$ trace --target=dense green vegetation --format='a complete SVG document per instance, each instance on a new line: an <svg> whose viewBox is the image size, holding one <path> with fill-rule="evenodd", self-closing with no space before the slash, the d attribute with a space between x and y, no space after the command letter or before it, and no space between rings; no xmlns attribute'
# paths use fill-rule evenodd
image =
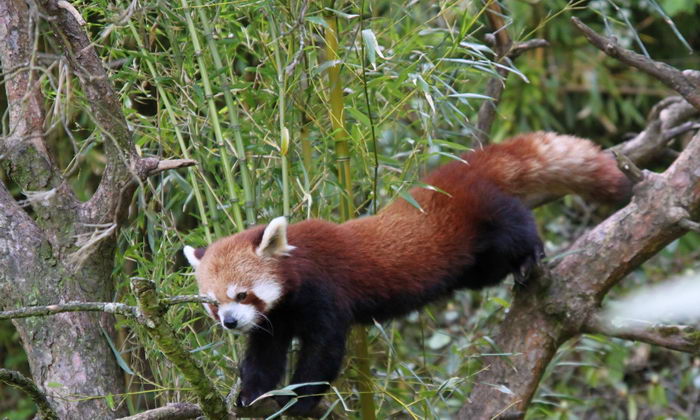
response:
<svg viewBox="0 0 700 420"><path fill-rule="evenodd" d="M142 155L195 158L201 164L193 169L167 172L140 187L130 209L130 227L122 231L114 280L120 285L115 300L135 303L127 287L132 276L154 279L162 294L196 294L194 279L180 251L184 244L199 245L286 213L293 221L314 217L335 221L370 214L393 199L411 199L406 193L428 169L473 147L471 133L486 81L496 74L492 51L483 41L488 29L481 2L452 0L435 2L397 1L306 2L238 1L205 3L200 0L152 1L130 10L128 1L74 3L88 23L87 28L109 68ZM657 82L606 57L587 43L568 21L573 15L602 32L606 24L624 45L637 49L643 44L650 56L682 68L699 68L700 60L687 49L700 47L700 0L590 1L504 1L510 36L517 42L537 37L549 40L551 47L526 53L514 63L492 132L493 142L522 131L553 130L589 137L608 147L643 129L647 110L671 92ZM400 320L367 329L372 375L370 382L379 419L406 412L413 418L440 418L456 411L465 401L482 354L496 352L488 335L508 308L509 283L480 293L462 292L452 299ZM548 370L529 413L529 418L697 418L700 389L700 358L598 336L585 336L564 346ZM62 64L51 66L44 78L52 151L83 200L91 196L103 167L102 139L76 82ZM127 395L102 396L136 411L192 398L183 380L142 331L121 320L117 347L129 380ZM236 369L245 341L213 324L199 305L171 309L169 319L224 393L236 383ZM550 257L557 254L583 230L605 216L605 210L571 197L536 211ZM687 235L638 270L623 285L627 289L697 267L698 236ZM330 399L358 410L358 381L362 378L352 353ZM3 367L29 372L19 342L9 321L0 323L0 358ZM34 407L15 391L1 388L0 412L12 420L30 418ZM338 60L328 62L327 31L338 26ZM342 95L333 95L327 72L337 65ZM333 103L343 109L342 125L331 124ZM55 55L50 36L41 39L41 51ZM661 8L672 18L675 26L666 23ZM337 148L339 142L347 142L347 150Z"/></svg>

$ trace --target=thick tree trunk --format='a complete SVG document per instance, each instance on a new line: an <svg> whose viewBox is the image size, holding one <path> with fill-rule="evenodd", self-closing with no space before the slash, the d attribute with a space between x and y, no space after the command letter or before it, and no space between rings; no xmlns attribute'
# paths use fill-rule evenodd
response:
<svg viewBox="0 0 700 420"><path fill-rule="evenodd" d="M35 18L23 0L0 0L0 56L5 77L9 111L10 134L0 140L0 164L28 199L24 205L32 208L31 218L0 183L0 307L6 309L25 306L54 304L70 301L112 301L114 292L111 276L114 258L113 240L103 241L83 264L77 264L72 254L77 248L77 233L84 233L88 219L81 220L80 204L48 155L44 142L44 101L37 80L37 73L29 70L34 56L34 42ZM124 405L112 412L103 396L123 393L124 378L107 341L107 336L113 337L113 315L75 312L14 321L26 351L34 380L45 393L60 418L71 419L100 419L127 415Z"/></svg>
<svg viewBox="0 0 700 420"><path fill-rule="evenodd" d="M58 314L54 316L29 318L14 321L27 353L33 377L38 386L45 391L50 402L61 418L103 418L127 415L123 407L112 412L103 398L85 398L123 393L123 374L119 368L102 330L112 335L113 315L75 312ZM113 255L110 250L105 250L105 254L74 274L69 271L70 265L60 259L68 258L60 253L60 248L51 244L44 234L20 208L14 205L6 191L0 189L0 300L0 305L4 308L53 304L70 301L112 300L111 274Z"/></svg>

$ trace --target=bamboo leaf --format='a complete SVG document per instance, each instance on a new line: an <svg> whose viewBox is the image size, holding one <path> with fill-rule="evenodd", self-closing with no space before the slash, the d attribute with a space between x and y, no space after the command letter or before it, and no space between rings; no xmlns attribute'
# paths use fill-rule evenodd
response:
<svg viewBox="0 0 700 420"><path fill-rule="evenodd" d="M405 200L417 209L422 213L426 213L425 212L417 201L416 201L414 197L412 196L406 191L402 190L398 192L399 196Z"/></svg>
<svg viewBox="0 0 700 420"><path fill-rule="evenodd" d="M130 368L119 352L116 348L108 333L104 329L101 325L100 327L101 331L114 355L117 361L118 366L125 372L130 375L136 375Z"/></svg>
<svg viewBox="0 0 700 420"><path fill-rule="evenodd" d="M359 14L351 14L345 13L341 11L327 7L323 9L331 12L337 15L337 16L347 20L351 20L356 18L360 16Z"/></svg>

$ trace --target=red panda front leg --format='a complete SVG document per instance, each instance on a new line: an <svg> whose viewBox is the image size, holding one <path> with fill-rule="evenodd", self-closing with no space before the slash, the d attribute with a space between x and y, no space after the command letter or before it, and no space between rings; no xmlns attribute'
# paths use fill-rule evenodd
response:
<svg viewBox="0 0 700 420"><path fill-rule="evenodd" d="M248 345L245 356L240 368L240 375L242 383L241 390L237 399L237 406L246 406L250 404L261 395L276 388L284 373L287 359L287 354L292 338L292 329L286 325L273 325L269 331L260 329L253 330L249 335Z"/></svg>
<svg viewBox="0 0 700 420"><path fill-rule="evenodd" d="M291 383L296 384L316 382L332 382L337 376L340 369L344 355L349 325L335 325L330 328L322 330L311 328L300 337L302 345L299 354L299 359ZM298 401L287 410L285 414L299 416L307 415L318 403L322 398L322 394L328 389L328 385L311 385L299 387L294 390L298 396ZM282 398L277 401L282 405L289 401L289 398Z"/></svg>

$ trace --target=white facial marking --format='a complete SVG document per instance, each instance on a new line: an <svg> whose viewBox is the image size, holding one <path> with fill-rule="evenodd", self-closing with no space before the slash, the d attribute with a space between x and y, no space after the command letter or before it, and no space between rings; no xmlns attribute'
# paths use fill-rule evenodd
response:
<svg viewBox="0 0 700 420"><path fill-rule="evenodd" d="M243 289L236 285L229 285L226 292L227 296L231 299L234 299L237 294L244 291Z"/></svg>
<svg viewBox="0 0 700 420"><path fill-rule="evenodd" d="M195 254L195 248L194 248L190 246L186 246L183 248L183 252L191 266L195 268L199 265L200 261L201 260L197 258Z"/></svg>
<svg viewBox="0 0 700 420"><path fill-rule="evenodd" d="M282 289L279 283L269 279L265 279L258 282L253 286L252 291L256 296L266 304L266 308L268 308L280 298L282 294Z"/></svg>
<svg viewBox="0 0 700 420"><path fill-rule="evenodd" d="M221 323L224 327L224 319L230 317L237 321L236 329L247 331L254 326L258 315L258 313L252 305L236 303L228 303L219 307L219 311Z"/></svg>

